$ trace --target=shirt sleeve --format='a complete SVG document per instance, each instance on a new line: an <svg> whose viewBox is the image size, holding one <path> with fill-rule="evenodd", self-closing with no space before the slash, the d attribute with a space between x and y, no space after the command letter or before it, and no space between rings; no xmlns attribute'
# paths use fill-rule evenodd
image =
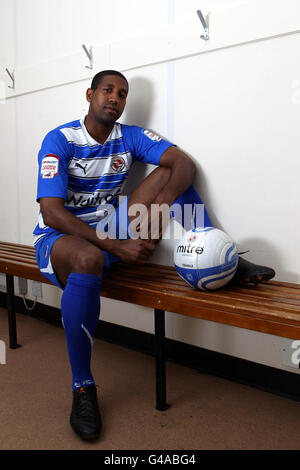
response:
<svg viewBox="0 0 300 470"><path fill-rule="evenodd" d="M133 158L133 162L137 161L141 161L145 163L151 163L149 164L159 165L159 162L162 155L169 147L174 146L174 144L164 139L160 136L149 130L136 126L124 126L123 130L123 134L130 147L130 150Z"/></svg>
<svg viewBox="0 0 300 470"><path fill-rule="evenodd" d="M47 134L42 143L42 145L38 155L38 174L37 203L43 197L55 197L67 199L68 177L68 164L71 156L68 144L64 136L59 130L55 129Z"/></svg>

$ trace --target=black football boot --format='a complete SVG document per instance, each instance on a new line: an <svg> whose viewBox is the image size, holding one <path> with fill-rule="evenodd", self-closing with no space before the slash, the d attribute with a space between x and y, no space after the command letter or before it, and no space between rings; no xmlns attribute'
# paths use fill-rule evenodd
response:
<svg viewBox="0 0 300 470"><path fill-rule="evenodd" d="M101 431L102 423L98 405L96 385L91 385L93 386L82 387L77 390L73 391L73 404L70 419L70 423L74 431L83 439L88 440L92 440L97 438Z"/></svg>
<svg viewBox="0 0 300 470"><path fill-rule="evenodd" d="M237 270L231 282L241 285L255 285L261 282L271 280L275 275L275 271L271 268L264 266L255 264L244 259L239 256Z"/></svg>

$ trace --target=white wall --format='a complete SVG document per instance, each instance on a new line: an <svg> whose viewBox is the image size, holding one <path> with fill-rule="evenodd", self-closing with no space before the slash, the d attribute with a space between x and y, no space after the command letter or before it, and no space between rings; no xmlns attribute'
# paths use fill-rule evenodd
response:
<svg viewBox="0 0 300 470"><path fill-rule="evenodd" d="M275 267L277 274L276 279L300 283L300 253L298 249L300 192L298 182L300 166L298 155L300 95L299 33L224 49L175 61L124 71L130 82L130 94L123 122L152 128L176 143L196 161L198 172L195 184L206 203L213 222L231 235L241 250L251 249L247 259ZM0 0L0 70L26 67L77 52L83 42L88 46L117 40L194 17L199 6L199 1L155 0L149 4L139 0L112 0L108 3L100 0ZM1 240L31 244L38 211L35 201L37 168L36 158L44 133L58 125L80 117L87 111L85 92L91 80L78 82L12 98L0 105L1 145ZM287 368L282 362L282 339L272 336L168 313L167 318L167 337L280 368ZM102 299L102 319L146 331L153 331L152 314L148 309ZM203 0L200 6L204 13L244 3L237 0ZM172 264L172 242L163 241L154 257L155 262ZM43 285L43 303L59 307L61 292L54 287ZM151 170L139 166L136 170L139 178Z"/></svg>

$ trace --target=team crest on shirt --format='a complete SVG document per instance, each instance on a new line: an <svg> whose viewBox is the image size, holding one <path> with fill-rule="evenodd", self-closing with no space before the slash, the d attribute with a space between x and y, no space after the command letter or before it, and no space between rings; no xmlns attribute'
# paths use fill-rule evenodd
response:
<svg viewBox="0 0 300 470"><path fill-rule="evenodd" d="M159 142L160 141L163 139L158 135L149 130L144 130L144 133L150 140Z"/></svg>
<svg viewBox="0 0 300 470"><path fill-rule="evenodd" d="M53 154L48 154L42 159L41 168L41 174L43 179L50 179L55 177L58 173L59 161L59 157Z"/></svg>
<svg viewBox="0 0 300 470"><path fill-rule="evenodd" d="M125 167L125 161L123 157L117 156L119 157L114 157L112 160L111 166L113 170L118 172L122 171Z"/></svg>

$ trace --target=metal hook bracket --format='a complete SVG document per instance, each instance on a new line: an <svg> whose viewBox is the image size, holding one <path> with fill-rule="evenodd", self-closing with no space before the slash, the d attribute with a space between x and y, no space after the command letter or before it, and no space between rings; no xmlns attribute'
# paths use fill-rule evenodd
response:
<svg viewBox="0 0 300 470"><path fill-rule="evenodd" d="M6 67L6 72L7 72L9 76L12 81L12 86L8 85L9 88L14 89L15 89L15 80L14 69L11 73Z"/></svg>
<svg viewBox="0 0 300 470"><path fill-rule="evenodd" d="M200 35L201 39L205 40L209 40L209 28L207 22L202 13L200 9L196 11L198 12L197 13L204 29L204 35Z"/></svg>
<svg viewBox="0 0 300 470"><path fill-rule="evenodd" d="M91 65L87 66L85 67L92 70L93 68L93 58L92 49L93 49L92 47L88 50L86 46L83 44L82 46L88 58L89 58L90 64Z"/></svg>

